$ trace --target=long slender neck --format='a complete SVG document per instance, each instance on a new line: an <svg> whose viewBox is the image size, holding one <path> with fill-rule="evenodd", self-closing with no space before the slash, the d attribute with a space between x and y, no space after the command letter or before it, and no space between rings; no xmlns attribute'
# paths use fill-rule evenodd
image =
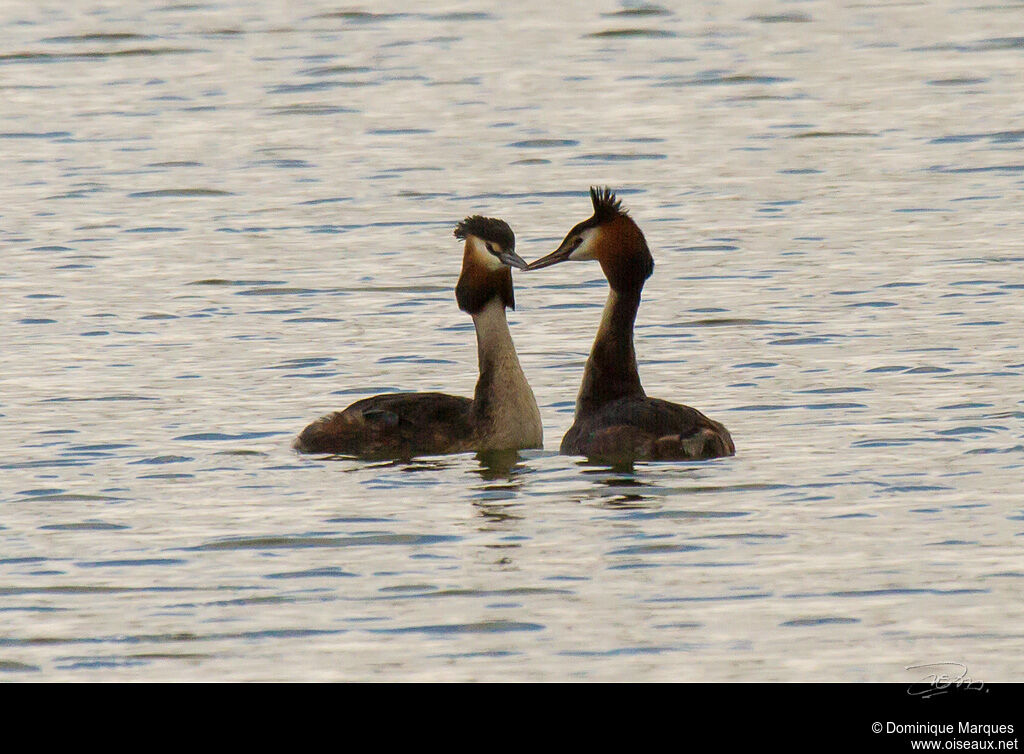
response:
<svg viewBox="0 0 1024 754"><path fill-rule="evenodd" d="M609 402L627 396L643 397L645 393L639 378L633 340L634 325L640 301L642 282L638 287L621 290L610 289L600 325L586 366L576 408L577 416L592 411Z"/></svg>
<svg viewBox="0 0 1024 754"><path fill-rule="evenodd" d="M542 440L540 413L535 398L522 370L507 323L504 304L499 296L491 299L473 315L478 344L479 374L474 396L473 416L482 440L481 448L539 447Z"/></svg>
<svg viewBox="0 0 1024 754"><path fill-rule="evenodd" d="M518 369L519 363L508 325L504 306L499 298L492 298L476 313L472 315L477 337L479 366L481 377L477 384L477 390L479 390L486 374L510 362Z"/></svg>

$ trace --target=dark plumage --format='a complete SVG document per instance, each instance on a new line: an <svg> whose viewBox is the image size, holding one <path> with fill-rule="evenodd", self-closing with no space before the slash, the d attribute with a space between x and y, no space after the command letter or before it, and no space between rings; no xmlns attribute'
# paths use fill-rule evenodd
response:
<svg viewBox="0 0 1024 754"><path fill-rule="evenodd" d="M735 448L727 428L690 407L646 396L638 374L633 339L634 326L644 283L653 271L654 261L642 232L609 188L591 188L590 194L594 210L594 216L572 228L556 251L528 265L527 269L537 269L565 261L595 259L600 263L611 290L585 370L578 398L574 423L563 439L559 450L563 453L616 462L639 460L682 460L710 458L735 454Z"/></svg>
<svg viewBox="0 0 1024 754"><path fill-rule="evenodd" d="M501 219L484 217L479 215L475 215L466 218L458 223L454 231L454 237L464 240L471 234L483 240L492 242L508 250L515 250L515 236L509 225Z"/></svg>
<svg viewBox="0 0 1024 754"><path fill-rule="evenodd" d="M330 414L307 426L296 440L296 448L305 452L326 452L360 456L366 458L409 458L419 455L434 455L472 450L470 422L471 399L439 393L396 393L375 396L357 401L343 411Z"/></svg>
<svg viewBox="0 0 1024 754"><path fill-rule="evenodd" d="M478 313L491 299L498 297L506 308L515 309L514 289L511 270L507 267L496 274L477 269L464 271L457 284L455 292L456 300L460 310L472 315Z"/></svg>
<svg viewBox="0 0 1024 754"><path fill-rule="evenodd" d="M580 455L607 461L654 460L697 460L732 455L736 452L730 436L723 425L710 419L691 407L645 396L641 393L616 399L578 414L572 426L561 442L560 452L569 455Z"/></svg>
<svg viewBox="0 0 1024 754"><path fill-rule="evenodd" d="M609 187L600 188L596 187L590 187L590 194L594 210L594 215L592 219L597 224L613 220L615 217L627 215L628 211L622 208L621 201L614 194Z"/></svg>

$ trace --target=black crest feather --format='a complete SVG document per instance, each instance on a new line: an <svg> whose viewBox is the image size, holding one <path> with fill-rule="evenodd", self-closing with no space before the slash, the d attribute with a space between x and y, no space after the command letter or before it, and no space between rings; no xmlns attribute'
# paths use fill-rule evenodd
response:
<svg viewBox="0 0 1024 754"><path fill-rule="evenodd" d="M464 240L469 234L487 241L493 242L508 250L515 250L515 237L513 232L506 222L497 218L489 218L478 215L474 215L466 218L458 223L454 231L454 237Z"/></svg>
<svg viewBox="0 0 1024 754"><path fill-rule="evenodd" d="M621 207L621 200L617 198L609 187L590 187L590 194L594 209L594 220L598 223L603 223L611 220L617 217L626 215L627 211Z"/></svg>

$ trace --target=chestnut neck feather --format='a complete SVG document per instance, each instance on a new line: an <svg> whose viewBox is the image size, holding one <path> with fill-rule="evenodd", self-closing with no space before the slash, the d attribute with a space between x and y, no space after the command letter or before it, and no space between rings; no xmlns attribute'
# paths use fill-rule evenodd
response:
<svg viewBox="0 0 1024 754"><path fill-rule="evenodd" d="M471 258L471 252L467 249L462 270L456 289L456 298L460 309L472 315L479 313L492 298L499 298L505 308L515 309L514 293L511 270L508 266L491 271Z"/></svg>
<svg viewBox="0 0 1024 754"><path fill-rule="evenodd" d="M603 271L612 289L621 292L640 291L646 280L653 272L654 262L642 231L629 216L620 215L610 222L600 225L600 242L602 249L598 256Z"/></svg>

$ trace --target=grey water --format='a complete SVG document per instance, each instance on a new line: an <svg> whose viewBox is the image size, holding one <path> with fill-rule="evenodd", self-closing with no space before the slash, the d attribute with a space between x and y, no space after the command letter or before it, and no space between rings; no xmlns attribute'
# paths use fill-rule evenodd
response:
<svg viewBox="0 0 1024 754"><path fill-rule="evenodd" d="M188 2L3 0L0 28L0 681L918 681L925 663L959 663L980 682L1021 679L1024 663L1024 4L936 0L922 3L722 0L654 5L602 2ZM295 454L289 443L310 420L368 395L398 389L471 394L477 373L473 328L453 299L461 258L453 224L472 213L506 218L526 260L548 253L589 210L588 186L611 185L644 231L657 263L639 314L636 345L647 394L695 406L732 430L736 458L612 468L557 454L606 293L599 266L574 263L517 275L513 335L545 420L545 448L498 460L457 455L390 464Z"/></svg>

